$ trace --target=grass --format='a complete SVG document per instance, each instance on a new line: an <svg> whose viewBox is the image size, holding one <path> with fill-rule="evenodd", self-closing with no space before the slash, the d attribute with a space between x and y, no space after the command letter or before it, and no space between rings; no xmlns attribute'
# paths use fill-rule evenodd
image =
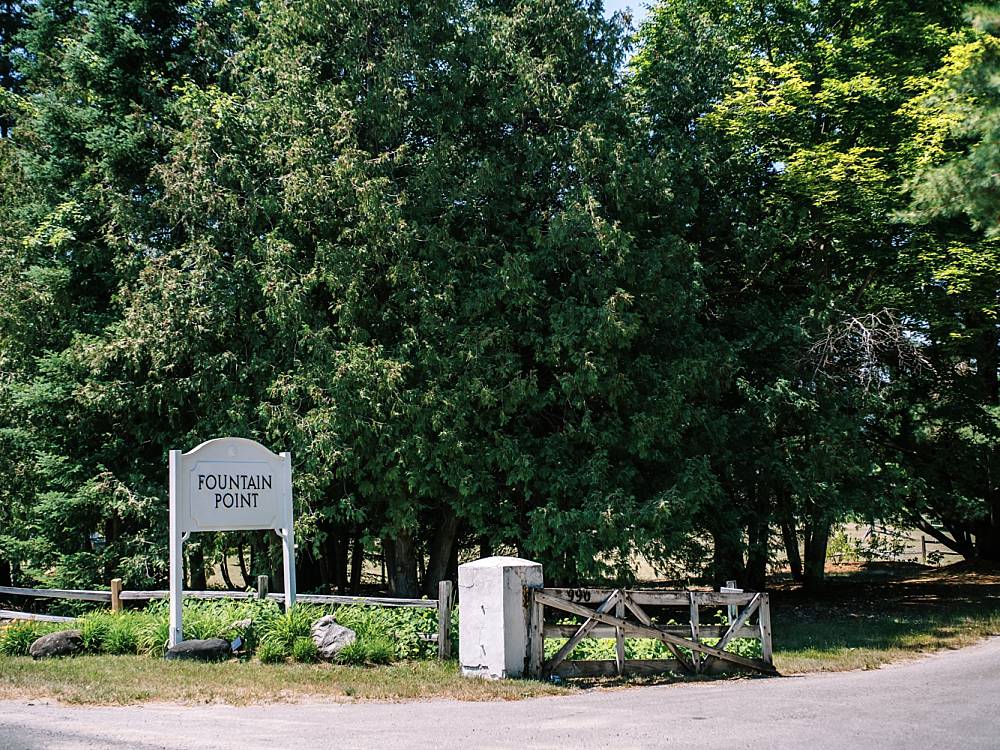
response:
<svg viewBox="0 0 1000 750"><path fill-rule="evenodd" d="M827 591L814 596L790 587L780 588L771 594L775 667L783 674L877 668L887 663L909 659L934 650L962 648L990 636L1000 635L1000 575L990 569L954 566L947 569L913 570L871 566L849 575L831 577Z"/></svg>
<svg viewBox="0 0 1000 750"><path fill-rule="evenodd" d="M416 661L376 667L358 667L328 664L263 664L257 661L208 664L189 662L169 662L137 656L101 656L35 661L27 657L0 657L0 699L53 699L72 704L121 705L148 702L251 704L308 700L337 701L368 700L390 701L435 698L451 698L469 701L508 700L565 693L572 689L535 681L509 680L497 681L475 680L462 677L455 662Z"/></svg>
<svg viewBox="0 0 1000 750"><path fill-rule="evenodd" d="M678 681L676 676L594 680L563 685L515 680L492 682L462 678L454 661L442 663L432 659L375 666L371 654L357 657L370 666L285 662L286 645L295 650L302 624L289 621L274 629L275 663L261 663L266 655L258 651L258 659L212 664L169 662L146 656L86 655L70 659L35 662L24 656L0 655L0 699L51 699L80 704L124 704L155 701L165 702L242 704L310 700L403 700L431 698L470 700L509 700L571 692L587 685L606 687ZM1000 632L1000 572L952 567L944 570L868 569L831 577L828 589L814 596L790 584L777 584L771 594L776 667L784 674L876 668L886 663L908 659L933 650L959 648ZM383 622L384 615L366 610L345 611L354 628L371 633L370 649L381 649L377 636L391 626L397 631L408 623ZM112 626L95 617L91 638L128 641L114 648L135 649L128 628L117 637ZM607 644L591 642L595 657ZM314 657L299 643L304 662Z"/></svg>

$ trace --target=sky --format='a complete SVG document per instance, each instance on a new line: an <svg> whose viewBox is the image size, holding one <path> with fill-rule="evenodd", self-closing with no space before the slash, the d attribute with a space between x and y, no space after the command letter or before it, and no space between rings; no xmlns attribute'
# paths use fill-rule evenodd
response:
<svg viewBox="0 0 1000 750"><path fill-rule="evenodd" d="M620 10L631 9L633 17L633 25L637 26L642 21L646 14L646 5L652 0L604 0L604 4L606 15Z"/></svg>

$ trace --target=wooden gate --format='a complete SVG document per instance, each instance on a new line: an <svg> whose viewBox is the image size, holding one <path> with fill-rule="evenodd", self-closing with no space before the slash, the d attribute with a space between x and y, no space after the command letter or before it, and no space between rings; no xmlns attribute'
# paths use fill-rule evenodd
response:
<svg viewBox="0 0 1000 750"><path fill-rule="evenodd" d="M530 597L529 650L527 672L529 676L595 676L675 672L691 674L712 674L747 669L767 674L776 674L773 664L768 594L725 590L718 592L603 589L525 588L525 596ZM587 637L616 639L616 656L615 660L566 660L578 644ZM664 642L673 659L635 660L625 658L625 638L653 639ZM751 658L725 650L737 638L757 639L761 644L761 659ZM699 624L699 610L704 607L729 610L729 624L721 626ZM660 624L646 611L654 609L662 621L664 608L682 608L690 621L687 625ZM544 624L545 607L583 619L575 624ZM550 660L543 660L545 638L569 638ZM704 639L718 639L714 645L707 645Z"/></svg>

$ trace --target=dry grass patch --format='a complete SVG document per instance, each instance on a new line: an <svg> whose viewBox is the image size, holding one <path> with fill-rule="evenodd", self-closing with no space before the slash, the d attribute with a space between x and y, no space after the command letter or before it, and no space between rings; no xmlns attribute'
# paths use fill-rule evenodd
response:
<svg viewBox="0 0 1000 750"><path fill-rule="evenodd" d="M135 656L81 656L76 658L36 661L26 657L0 657L0 699L52 699L75 704L123 705L149 702L251 704L313 700L345 701L364 700L403 700L441 698L473 701L508 700L565 693L571 689L541 682L512 680L492 681L463 678L454 662L406 662L383 667L355 667L325 664L288 664L266 665L255 662L228 662L217 664L174 662Z"/></svg>

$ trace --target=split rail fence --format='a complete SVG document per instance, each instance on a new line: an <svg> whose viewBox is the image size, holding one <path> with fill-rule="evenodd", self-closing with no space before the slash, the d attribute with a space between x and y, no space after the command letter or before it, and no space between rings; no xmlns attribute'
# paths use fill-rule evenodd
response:
<svg viewBox="0 0 1000 750"><path fill-rule="evenodd" d="M743 592L734 588L725 588L718 592L606 589L526 588L525 595L530 597L528 676L583 677L671 672L694 674L713 674L746 669L774 675L769 599L766 593ZM568 655L586 638L615 638L616 659L611 660L567 660ZM673 659L625 659L625 638L654 639L665 644ZM759 639L762 657L755 659L726 650L735 639ZM729 614L729 625L701 625L700 613L703 608L726 609ZM687 615L688 625L662 624L654 621L653 608L659 620L681 607ZM575 624L545 624L545 608L583 620ZM544 641L548 638L569 639L551 659L544 660ZM714 645L705 644L705 639L718 639Z"/></svg>
<svg viewBox="0 0 1000 750"><path fill-rule="evenodd" d="M451 634L451 613L455 606L453 582L443 580L439 586L438 599L417 599L331 595L296 594L296 602L326 605L359 605L381 607L393 607L432 608L437 610L437 632L419 634L424 641L437 643L439 659L449 659L452 651ZM125 601L146 601L169 598L169 590L140 591L123 589L121 579L112 579L110 590L88 590L42 589L0 586L0 596L21 596L35 598L75 600L108 603L114 612L121 611ZM268 592L268 576L259 576L257 589L245 591L184 591L184 597L194 599L237 599L266 598L280 602L284 602L284 594ZM72 622L76 618L0 609L0 619L54 622Z"/></svg>

